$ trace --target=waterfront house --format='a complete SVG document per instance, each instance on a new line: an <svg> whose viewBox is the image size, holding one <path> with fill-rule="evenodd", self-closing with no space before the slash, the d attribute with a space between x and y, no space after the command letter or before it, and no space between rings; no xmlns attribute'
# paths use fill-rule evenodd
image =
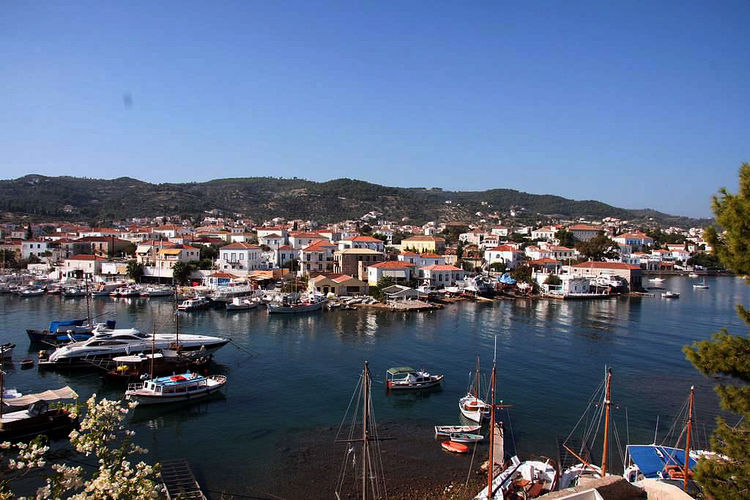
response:
<svg viewBox="0 0 750 500"><path fill-rule="evenodd" d="M624 279L628 284L631 291L637 291L642 289L642 272L641 267L621 262L610 262L588 261L581 263L572 265L568 267L569 273L573 276L594 279L601 277L616 276Z"/></svg>
<svg viewBox="0 0 750 500"><path fill-rule="evenodd" d="M308 280L308 291L314 291L324 294L332 293L337 296L348 295L366 295L368 290L368 285L363 281L346 274L321 274L313 277Z"/></svg>
<svg viewBox="0 0 750 500"><path fill-rule="evenodd" d="M508 269L513 269L519 266L523 261L523 253L512 246L507 245L503 245L485 251L485 261L490 265L497 262L503 262Z"/></svg>
<svg viewBox="0 0 750 500"><path fill-rule="evenodd" d="M386 277L392 278L396 281L411 281L414 277L415 269L415 265L407 262L391 261L386 261L368 266L367 270L368 274L368 284L371 286L376 286L381 278Z"/></svg>
<svg viewBox="0 0 750 500"><path fill-rule="evenodd" d="M300 262L300 269L298 274L301 276L308 275L312 272L325 273L334 271L334 252L337 246L323 239L316 240L311 244L301 250L299 254Z"/></svg>
<svg viewBox="0 0 750 500"><path fill-rule="evenodd" d="M42 258L46 252L51 251L51 242L40 239L32 239L28 240L23 240L21 246L21 259L28 259L32 255L38 258Z"/></svg>
<svg viewBox="0 0 750 500"><path fill-rule="evenodd" d="M219 258L217 261L218 268L224 271L230 271L235 274L246 275L249 271L266 268L267 267L261 257L262 250L258 245L247 243L236 242L223 246L219 248Z"/></svg>
<svg viewBox="0 0 750 500"><path fill-rule="evenodd" d="M334 251L334 272L354 276L361 280L367 280L367 266L385 261L385 255L381 252L366 248L351 248L343 250Z"/></svg>
<svg viewBox="0 0 750 500"><path fill-rule="evenodd" d="M86 236L78 239L77 241L90 244L92 254L107 257L122 253L132 242L112 236Z"/></svg>
<svg viewBox="0 0 750 500"><path fill-rule="evenodd" d="M156 253L155 267L156 271L155 276L162 277L172 277L172 269L177 262L187 263L199 260L200 256L198 248L186 245L172 245L174 246L161 248Z"/></svg>
<svg viewBox="0 0 750 500"><path fill-rule="evenodd" d="M103 262L106 262L106 259L100 256L84 254L85 255L76 255L68 258L63 261L63 266L62 271L64 276L71 277L87 278L91 279L95 276L101 274L101 266Z"/></svg>
<svg viewBox="0 0 750 500"><path fill-rule="evenodd" d="M431 288L443 288L447 286L455 286L457 281L464 279L464 271L452 265L438 264L433 264L418 268L418 278Z"/></svg>

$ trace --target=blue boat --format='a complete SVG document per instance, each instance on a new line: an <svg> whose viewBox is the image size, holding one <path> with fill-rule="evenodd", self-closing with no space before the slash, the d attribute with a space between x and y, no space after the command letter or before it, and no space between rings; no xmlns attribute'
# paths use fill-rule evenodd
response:
<svg viewBox="0 0 750 500"><path fill-rule="evenodd" d="M681 473L685 463L685 450L673 447L653 444L649 445L627 445L626 450L629 460L624 475L631 482L643 479L671 480L678 479L682 481L682 477L674 477ZM689 467L691 471L696 467L696 459L689 457Z"/></svg>
<svg viewBox="0 0 750 500"><path fill-rule="evenodd" d="M63 321L51 321L47 330L41 330L27 329L26 332L32 342L40 342L56 344L85 340L93 336L92 331L95 325L88 323L87 319L74 319ZM108 329L114 329L116 324L116 320L107 320L104 325Z"/></svg>

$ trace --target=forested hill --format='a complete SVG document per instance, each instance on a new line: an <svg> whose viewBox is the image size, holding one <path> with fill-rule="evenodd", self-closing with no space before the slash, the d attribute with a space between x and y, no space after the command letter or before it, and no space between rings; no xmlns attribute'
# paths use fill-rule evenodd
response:
<svg viewBox="0 0 750 500"><path fill-rule="evenodd" d="M612 216L631 220L652 218L664 224L684 226L706 222L682 217L672 216L651 210L632 210L617 208L598 201L577 201L550 195L536 195L509 189L493 189L485 191L446 191L438 189L388 187L351 179L338 179L325 182L264 177L219 179L201 183L174 183L153 184L126 177L109 180L83 178L28 175L17 179L0 181L0 211L6 216L28 215L36 219L60 219L98 221L162 215L197 215L206 210L218 209L231 213L241 213L258 220L274 217L296 218L326 222L358 218L372 210L382 212L387 219L398 220L408 216L411 222L420 223L430 220L473 220L475 213L507 212L514 207L523 207L526 214L542 214L567 218Z"/></svg>

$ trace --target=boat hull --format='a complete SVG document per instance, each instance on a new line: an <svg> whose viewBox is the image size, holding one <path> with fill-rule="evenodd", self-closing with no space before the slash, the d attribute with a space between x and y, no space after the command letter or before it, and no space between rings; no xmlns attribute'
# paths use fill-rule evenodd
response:
<svg viewBox="0 0 750 500"><path fill-rule="evenodd" d="M281 305L269 304L267 305L269 314L284 314L303 313L317 311L321 310L323 305L323 301L315 303L294 305Z"/></svg>
<svg viewBox="0 0 750 500"><path fill-rule="evenodd" d="M468 426L435 426L435 436L448 436L453 433L475 433L481 429L481 425L472 425Z"/></svg>
<svg viewBox="0 0 750 500"><path fill-rule="evenodd" d="M463 454L468 453L469 449L465 444L453 442L454 441L444 441L441 445L444 450L454 453Z"/></svg>

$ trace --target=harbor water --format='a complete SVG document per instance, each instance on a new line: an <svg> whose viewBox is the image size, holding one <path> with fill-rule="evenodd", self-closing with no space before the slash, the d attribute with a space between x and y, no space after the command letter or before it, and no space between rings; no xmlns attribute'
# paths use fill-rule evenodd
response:
<svg viewBox="0 0 750 500"><path fill-rule="evenodd" d="M222 395L196 404L162 408L138 408L130 415L130 424L153 461L186 457L207 491L250 494L257 491L305 498L304 485L280 484L282 470L303 470L314 465L294 453L298 442L314 443L317 448L335 450L332 438L347 408L365 360L369 362L374 379L373 406L378 423L429 438L435 425L459 423L458 399L466 392L478 354L487 375L497 338L498 397L513 407L504 415L507 437L521 455L556 455L556 439L571 432L608 365L612 366L614 412L621 442L651 443L658 415L661 421L660 441L687 397L691 385L695 385L699 439L710 433L719 405L712 388L715 381L702 376L685 359L681 347L726 327L735 334L747 331L734 312L735 304L750 304L750 289L741 279L730 277L707 278L708 290L694 290L690 278L669 277L651 297L581 301L518 300L487 303L460 302L432 312L404 313L369 310L316 312L311 314L269 316L265 310L230 313L220 309L180 314L180 332L226 336L233 341L216 353L212 371L227 374L229 381ZM26 337L25 328L46 328L50 320L86 317L86 301L56 296L29 298L0 295L1 341L17 343L14 365L5 365L7 386L25 393L71 385L84 400L93 393L111 398L121 398L123 389L105 384L97 371L59 372L20 369L19 360L37 355ZM169 299L96 299L91 300L92 316L116 319L118 326L166 332L174 330L173 302ZM405 365L446 375L441 390L420 394L387 394L384 383L387 368ZM320 474L318 487L331 497L338 469L330 469L330 478ZM448 457L458 470L467 470L467 457ZM680 299L661 299L664 290L680 291ZM436 459L446 460L437 442L433 446Z"/></svg>

